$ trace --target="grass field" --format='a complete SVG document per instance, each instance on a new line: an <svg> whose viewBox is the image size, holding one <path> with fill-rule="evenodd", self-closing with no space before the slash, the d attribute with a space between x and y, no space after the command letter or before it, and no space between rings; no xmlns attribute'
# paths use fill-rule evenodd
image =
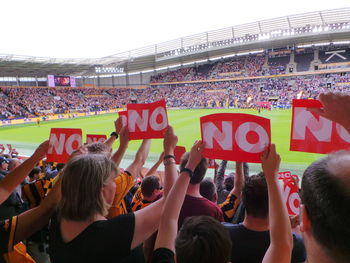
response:
<svg viewBox="0 0 350 263"><path fill-rule="evenodd" d="M29 124L10 126L4 126L0 127L0 143L6 144L10 143L22 154L30 155L38 144L48 138L51 128L81 128L83 131L83 140L85 140L85 135L89 133L94 134L105 134L108 136L114 127L113 122L117 115L115 114L108 114L74 119L53 121L42 123L39 128L36 124ZM295 171L299 175L305 167L321 155L316 154L293 152L289 151L291 112L290 110L274 110L272 111L263 111L259 116L265 117L271 119L272 129L272 142L276 143L278 151L282 158L282 169ZM168 110L169 121L179 138L178 145L185 146L188 150L195 140L200 138L200 134L199 117L210 114L227 112L257 114L256 110L214 109L194 109L190 110ZM162 148L162 140L153 140L149 162L146 166L151 166L152 162L156 160L157 154L161 152ZM138 147L141 141L132 141L125 159L131 159ZM254 171L260 168L256 165L252 165L252 170ZM127 165L127 161L121 165ZM231 163L229 170L233 167ZM114 147L117 147L117 142Z"/></svg>

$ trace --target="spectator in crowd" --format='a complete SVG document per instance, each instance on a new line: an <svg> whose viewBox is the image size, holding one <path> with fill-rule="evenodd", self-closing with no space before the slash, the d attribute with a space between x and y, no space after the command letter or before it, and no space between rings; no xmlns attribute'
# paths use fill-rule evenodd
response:
<svg viewBox="0 0 350 263"><path fill-rule="evenodd" d="M223 214L220 208L216 205L200 195L200 184L204 177L206 172L208 163L206 158L202 158L197 167L195 167L193 175L191 179L183 205L180 214L178 223L180 228L187 217L204 215L211 216L220 222L223 222L224 220ZM189 153L185 153L182 157L180 165L180 170L184 168L188 161Z"/></svg>
<svg viewBox="0 0 350 263"><path fill-rule="evenodd" d="M268 188L264 173L258 174L248 178L244 187L243 186L242 198L245 208L245 217L243 223L239 224L225 224L225 226L228 230L233 244L232 248L231 257L231 262L245 262L250 263L257 262L261 262L270 244L269 223L269 203ZM304 262L306 259L305 248L301 237L297 234L293 234L294 245L291 262L298 263Z"/></svg>
<svg viewBox="0 0 350 263"><path fill-rule="evenodd" d="M142 181L141 185L142 201L138 202L133 205L133 211L136 211L145 207L157 200L159 200L162 196L161 188L159 180L159 178L153 175L149 175L151 176L146 176Z"/></svg>
<svg viewBox="0 0 350 263"><path fill-rule="evenodd" d="M50 163L46 165L45 172L45 177L47 180L54 179L64 167L65 164L61 163L56 164L56 166L51 165Z"/></svg>
<svg viewBox="0 0 350 263"><path fill-rule="evenodd" d="M9 170L8 172L8 166L9 162L7 158L0 156L0 174L4 176L8 174Z"/></svg>
<svg viewBox="0 0 350 263"><path fill-rule="evenodd" d="M302 205L301 210L301 230L303 234L308 255L308 262L312 263L317 262L350 262L350 257L349 243L350 229L349 206L350 202L349 191L350 193L349 174L350 170L349 163L350 152L346 151L342 151L330 155L312 163L305 171L302 179L301 192ZM330 93L331 94L321 94L319 98L323 105L322 109L312 108L309 110L338 123L350 132L350 96L346 95Z"/></svg>
<svg viewBox="0 0 350 263"><path fill-rule="evenodd" d="M31 172L30 172L28 176L29 178L29 183L32 183L39 179L40 177L41 170L40 167L34 167Z"/></svg>
<svg viewBox="0 0 350 263"><path fill-rule="evenodd" d="M201 160L201 152L203 148L203 144L199 142L192 147L191 152L186 168L181 170L180 176L170 193L165 205L164 212L161 219L154 254L153 262L175 262L175 250L176 252L176 262L180 263L187 262L202 262L200 263L212 262L225 263L230 261L230 247L231 243L227 234L220 225L214 223L215 221L206 217L192 217L185 222L178 235L174 244L177 231L177 225L176 221L179 216L180 210L185 198L186 190L196 168ZM262 166L268 182L270 217L269 223L271 227L271 244L261 262L290 262L292 245L290 224L282 197L277 184L277 176L280 159L273 144L269 153L267 150L263 156L263 162Z"/></svg>
<svg viewBox="0 0 350 263"><path fill-rule="evenodd" d="M52 262L75 262L79 261L90 262L118 262L130 255L131 250L138 246L156 231L162 210L164 200L162 199L136 212L118 216L110 219L106 219L109 207L114 201L116 189L114 178L118 175L118 169L112 161L102 154L82 154L71 159L64 170L62 182L62 196L57 217L53 221L50 237L50 255ZM150 140L145 140L140 148L141 150L136 156L137 163L141 163L143 156L149 152ZM171 153L175 147L166 134L164 141L164 153ZM133 164L127 170L133 174L139 169L139 165ZM166 182L164 188L165 196L172 186ZM171 174L166 180L174 181ZM116 254L115 247L119 247Z"/></svg>
<svg viewBox="0 0 350 263"><path fill-rule="evenodd" d="M12 217L8 217L8 219L0 222L0 250L1 260L5 260L7 262L17 262L12 260L18 259L18 255L19 251L22 251L22 255L28 258L31 256L23 254L23 247L18 248L22 250L16 250L14 247L21 241L27 238L47 224L55 208L60 197L60 183L58 180L56 186L38 207L29 210L17 216ZM0 182L0 204L6 200L15 188L16 186L20 184L29 173L36 163L38 163L45 155L49 147L49 143L47 140L37 148L33 155L12 171Z"/></svg>

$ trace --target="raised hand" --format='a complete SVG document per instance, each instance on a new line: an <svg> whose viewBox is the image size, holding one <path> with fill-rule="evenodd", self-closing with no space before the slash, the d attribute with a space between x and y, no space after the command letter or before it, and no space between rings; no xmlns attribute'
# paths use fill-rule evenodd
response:
<svg viewBox="0 0 350 263"><path fill-rule="evenodd" d="M47 140L45 141L39 145L33 154L33 158L34 157L39 160L42 160L46 155L49 149L50 145L50 144L49 140Z"/></svg>
<svg viewBox="0 0 350 263"><path fill-rule="evenodd" d="M270 148L266 148L262 155L261 160L262 158L262 168L266 179L272 179L276 178L276 174L278 173L281 159L279 155L276 151L276 147L275 144L271 144Z"/></svg>
<svg viewBox="0 0 350 263"><path fill-rule="evenodd" d="M164 138L163 144L164 148L164 154L167 155L171 154L171 156L174 152L174 150L178 141L178 137L175 134L172 126L169 125L165 133Z"/></svg>
<svg viewBox="0 0 350 263"><path fill-rule="evenodd" d="M128 129L125 125L124 127L122 127L119 134L120 134L120 145L125 146L127 146L129 142L129 134ZM118 118L118 119L122 120L119 118Z"/></svg>
<svg viewBox="0 0 350 263"><path fill-rule="evenodd" d="M319 99L323 105L323 108L308 108L309 111L317 114L332 121L339 123L343 126L350 132L350 96L338 93L323 93L319 95Z"/></svg>
<svg viewBox="0 0 350 263"><path fill-rule="evenodd" d="M114 123L116 133L119 135L121 134L121 131L123 127L122 122L122 120L119 116Z"/></svg>
<svg viewBox="0 0 350 263"><path fill-rule="evenodd" d="M195 169L202 159L202 153L204 149L205 143L201 141L197 140L192 147L190 151L189 158L188 162L187 163L186 168L188 168L193 171Z"/></svg>

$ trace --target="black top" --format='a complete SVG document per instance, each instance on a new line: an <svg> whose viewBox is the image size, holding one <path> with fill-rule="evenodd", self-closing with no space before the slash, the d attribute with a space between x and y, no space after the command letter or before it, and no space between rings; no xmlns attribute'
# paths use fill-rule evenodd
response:
<svg viewBox="0 0 350 263"><path fill-rule="evenodd" d="M153 256L152 263L174 263L174 252L167 248L158 248L153 252Z"/></svg>
<svg viewBox="0 0 350 263"><path fill-rule="evenodd" d="M52 263L71 263L82 262L86 263L91 262L108 263L112 262L116 263L119 262L130 254L130 248L134 233L135 221L134 213L124 214L108 220L96 221L90 225L71 241L66 243L62 239L59 224L57 220L53 219L50 231L50 238L49 243L50 251L50 258Z"/></svg>
<svg viewBox="0 0 350 263"><path fill-rule="evenodd" d="M232 242L231 262L257 263L261 263L266 252L270 244L269 231L253 231L248 229L241 224L232 224L224 223L225 228L229 230L230 235ZM306 259L306 252L302 237L300 235L293 233L293 241L294 243L291 262L296 263L304 262Z"/></svg>

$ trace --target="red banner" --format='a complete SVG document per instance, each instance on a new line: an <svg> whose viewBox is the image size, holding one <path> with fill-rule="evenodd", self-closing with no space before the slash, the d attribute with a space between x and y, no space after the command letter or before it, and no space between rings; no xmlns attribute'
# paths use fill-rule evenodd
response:
<svg viewBox="0 0 350 263"><path fill-rule="evenodd" d="M214 159L236 161L242 162L261 163L261 155L264 149L269 146L271 141L270 120L268 119L253 115L232 113L221 113L204 116L200 118L202 139L205 143L205 147L203 154L206 158Z"/></svg>
<svg viewBox="0 0 350 263"><path fill-rule="evenodd" d="M145 104L128 104L127 109L128 117L127 115L129 135L130 140L144 139L159 138L164 138L164 133L168 125L168 121L165 100L161 100L153 103Z"/></svg>
<svg viewBox="0 0 350 263"><path fill-rule="evenodd" d="M47 161L50 162L66 163L73 151L77 150L82 144L82 129L56 128L52 128L50 135L50 147L48 151L47 157Z"/></svg>
<svg viewBox="0 0 350 263"><path fill-rule="evenodd" d="M174 150L174 152L175 160L176 164L180 164L182 155L186 152L186 148L182 146L176 146Z"/></svg>
<svg viewBox="0 0 350 263"><path fill-rule="evenodd" d="M119 111L118 114L121 119L122 123L122 125L123 127L127 125L127 111Z"/></svg>
<svg viewBox="0 0 350 263"><path fill-rule="evenodd" d="M283 197L285 201L289 215L299 215L300 211L300 207L301 201L299 194L299 189L295 182L292 178L292 176L288 177L290 178L286 177L280 179L282 184L283 184Z"/></svg>
<svg viewBox="0 0 350 263"><path fill-rule="evenodd" d="M278 179L290 178L292 176L290 171L286 171L284 172L279 172L278 175Z"/></svg>
<svg viewBox="0 0 350 263"><path fill-rule="evenodd" d="M102 143L107 140L107 136L105 135L91 134L87 134L86 137L86 143L89 144L93 143L98 142Z"/></svg>
<svg viewBox="0 0 350 263"><path fill-rule="evenodd" d="M321 108L322 104L316 100L293 100L293 104L292 123L291 132L290 151L297 151L315 153L320 153L324 154L343 149L347 149L350 148L350 135L344 127L321 116L307 111L307 108Z"/></svg>
<svg viewBox="0 0 350 263"><path fill-rule="evenodd" d="M215 169L216 167L216 163L215 159L209 159L208 164L208 168Z"/></svg>

